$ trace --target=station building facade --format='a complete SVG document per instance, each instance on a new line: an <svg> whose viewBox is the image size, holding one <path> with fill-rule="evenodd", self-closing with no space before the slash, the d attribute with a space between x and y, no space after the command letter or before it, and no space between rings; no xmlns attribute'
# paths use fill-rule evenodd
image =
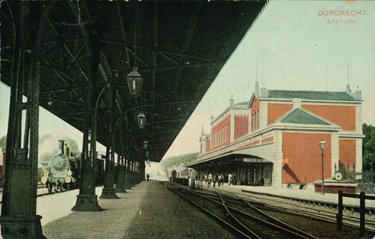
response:
<svg viewBox="0 0 375 239"><path fill-rule="evenodd" d="M300 91L259 89L258 82L249 101L235 104L232 98L228 107L216 118L212 118L210 133L206 134L203 130L200 136L200 153L196 161L186 166L196 169L201 180L207 174L223 174L226 179L229 174L236 184L273 186L279 187L284 184L299 183L309 184L321 180L324 169L324 179L331 179L338 174L337 180L362 171L362 142L361 91L351 92L349 84L343 92L321 91ZM322 139L327 142L323 154L319 144Z"/></svg>

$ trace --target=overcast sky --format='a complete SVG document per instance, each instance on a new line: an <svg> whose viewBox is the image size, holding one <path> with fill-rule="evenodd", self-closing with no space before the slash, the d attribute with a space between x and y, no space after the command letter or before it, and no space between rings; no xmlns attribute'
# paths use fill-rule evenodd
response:
<svg viewBox="0 0 375 239"><path fill-rule="evenodd" d="M349 79L353 91L358 87L362 91L363 101L363 121L375 125L375 90L375 1L342 1L272 1L267 5L223 68L205 96L167 153L165 157L199 151L199 136L202 125L205 129L205 133L209 132L211 115L218 116L227 106L232 95L236 102L241 102L249 100L257 78L261 86L271 89L300 90L316 90L343 91ZM81 145L81 133L66 125L61 125L55 117L41 109L40 124L40 135L46 138L40 149L41 153L57 148L57 141L63 134L74 139ZM9 88L0 83L0 137L6 134L9 99Z"/></svg>

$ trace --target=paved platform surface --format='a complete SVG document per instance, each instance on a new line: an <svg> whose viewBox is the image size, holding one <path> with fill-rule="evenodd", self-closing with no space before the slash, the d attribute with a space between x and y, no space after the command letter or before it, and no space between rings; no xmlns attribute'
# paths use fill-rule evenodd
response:
<svg viewBox="0 0 375 239"><path fill-rule="evenodd" d="M144 181L126 193L118 193L119 199L99 199L99 205L106 210L99 212L71 212L70 210L75 201L75 196L78 192L78 190L41 197L38 201L38 213L43 216L42 222L44 235L50 239L62 239L70 238L79 239L83 238L87 239L98 238L105 239L128 238L132 239L143 238L221 238L236 238L222 229L216 222L170 191L160 183L156 181ZM63 208L59 212L53 213L54 208L58 210L59 207ZM101 195L101 188L97 188L97 195ZM66 215L56 220L56 215Z"/></svg>

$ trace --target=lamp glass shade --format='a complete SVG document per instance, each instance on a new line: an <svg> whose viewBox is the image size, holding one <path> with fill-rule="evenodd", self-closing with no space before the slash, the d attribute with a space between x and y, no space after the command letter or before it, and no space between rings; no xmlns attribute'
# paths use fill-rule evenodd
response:
<svg viewBox="0 0 375 239"><path fill-rule="evenodd" d="M127 82L130 94L134 97L138 97L143 82L143 78L142 77L138 71L137 67L134 67L131 72L127 75Z"/></svg>
<svg viewBox="0 0 375 239"><path fill-rule="evenodd" d="M142 113L141 113L137 115L137 119L138 127L141 129L143 129L145 125L146 120L146 116Z"/></svg>
<svg viewBox="0 0 375 239"><path fill-rule="evenodd" d="M326 145L326 141L322 139L319 144L320 144L321 151L322 149L323 151Z"/></svg>
<svg viewBox="0 0 375 239"><path fill-rule="evenodd" d="M148 141L144 141L143 144L144 149L146 150L148 146Z"/></svg>

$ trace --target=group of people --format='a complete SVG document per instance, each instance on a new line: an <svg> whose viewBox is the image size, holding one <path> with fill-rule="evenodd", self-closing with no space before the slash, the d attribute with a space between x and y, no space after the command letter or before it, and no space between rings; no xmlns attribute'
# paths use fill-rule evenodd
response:
<svg viewBox="0 0 375 239"><path fill-rule="evenodd" d="M217 183L218 188L219 187L225 183L228 183L228 185L236 185L238 180L236 176L231 174L224 175L223 173L219 174L220 173L213 173L215 174L210 173L205 175L203 181L206 183L207 187L215 187Z"/></svg>
<svg viewBox="0 0 375 239"><path fill-rule="evenodd" d="M204 180L207 184L208 187L211 187L211 183L213 187L215 187L217 182L217 186L219 187L224 183L225 179L223 174L214 174L214 175L210 173L207 175L205 175L205 179Z"/></svg>
<svg viewBox="0 0 375 239"><path fill-rule="evenodd" d="M264 186L264 179L262 176L258 181L250 183L249 181L245 180L243 180L239 177L234 174L230 174L230 173L226 174L220 173L210 173L204 175L200 174L196 176L196 183L198 188L203 188L203 186L208 187L215 187L219 187L226 183L230 186L231 185L245 185L260 186Z"/></svg>

